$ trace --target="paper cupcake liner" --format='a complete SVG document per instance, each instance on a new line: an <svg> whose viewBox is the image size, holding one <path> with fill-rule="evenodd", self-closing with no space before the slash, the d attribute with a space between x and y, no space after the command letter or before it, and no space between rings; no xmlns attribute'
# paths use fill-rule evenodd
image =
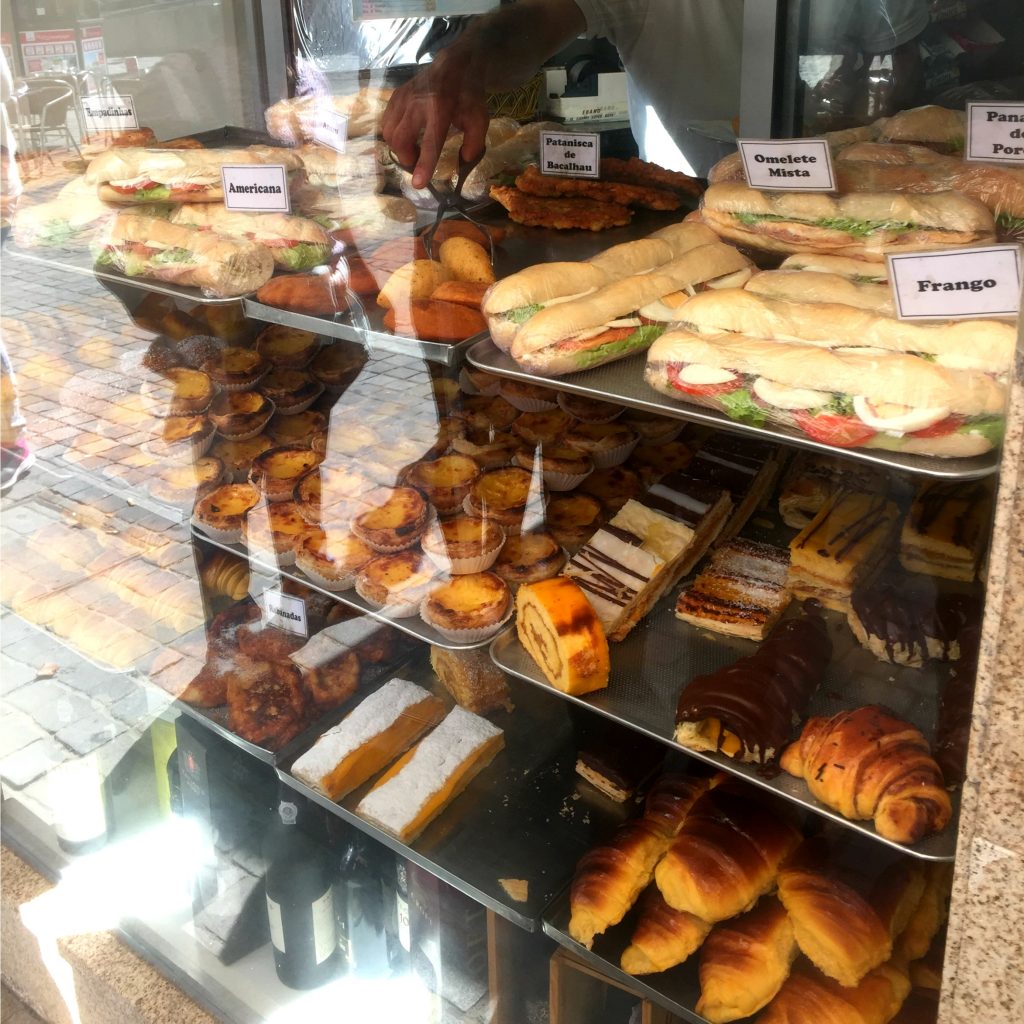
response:
<svg viewBox="0 0 1024 1024"><path fill-rule="evenodd" d="M194 460L200 458L206 454L212 446L216 430L210 430L197 441L189 438L173 442L166 442L160 439L154 439L143 443L142 447L145 452L158 458L176 459L190 457Z"/></svg>
<svg viewBox="0 0 1024 1024"><path fill-rule="evenodd" d="M240 441L252 439L262 432L266 427L276 410L274 404L269 399L267 400L271 407L265 419L261 422L257 428L238 434L227 433L218 428L217 433L221 436L230 441Z"/></svg>
<svg viewBox="0 0 1024 1024"><path fill-rule="evenodd" d="M270 364L271 368L299 369L304 368L309 365L319 352L321 347L319 339L313 344L311 344L309 352L306 356L286 356L282 358L275 359L261 352L264 359Z"/></svg>
<svg viewBox="0 0 1024 1024"><path fill-rule="evenodd" d="M374 610L391 618L408 618L418 614L422 597L417 601L401 601L393 603L381 603L367 596L361 589L359 581L357 577L355 584L356 593Z"/></svg>
<svg viewBox="0 0 1024 1024"><path fill-rule="evenodd" d="M461 368L458 380L460 390L465 394L471 396L482 395L492 397L500 393L501 382L499 378L495 377L491 380L487 387L482 389L473 383L466 369Z"/></svg>
<svg viewBox="0 0 1024 1024"><path fill-rule="evenodd" d="M297 415L308 410L321 396L324 392L324 388L323 384L318 382L319 386L319 390L311 397L295 405L286 405L278 402L276 406L276 412L281 415L286 416Z"/></svg>
<svg viewBox="0 0 1024 1024"><path fill-rule="evenodd" d="M509 609L498 623L487 626L470 629L454 629L442 627L431 621L426 613L429 595L422 600L419 610L420 616L423 622L435 630L446 639L454 643L465 644L470 644L482 641L494 635L506 625L512 618L515 606L513 601L509 601Z"/></svg>
<svg viewBox="0 0 1024 1024"><path fill-rule="evenodd" d="M668 443L677 439L683 431L686 424L680 421L673 425L670 430L650 436L641 435L639 443L646 444L661 444Z"/></svg>
<svg viewBox="0 0 1024 1024"><path fill-rule="evenodd" d="M225 383L220 381L214 380L214 382L219 389L228 392L235 392L248 390L252 390L258 382L270 371L271 367L269 363L264 370L257 374L252 376L242 383Z"/></svg>
<svg viewBox="0 0 1024 1024"><path fill-rule="evenodd" d="M337 579L325 577L300 561L295 557L295 564L311 582L323 589L332 592L342 592L351 589L355 586L358 570L353 571L342 577Z"/></svg>
<svg viewBox="0 0 1024 1024"><path fill-rule="evenodd" d="M571 490L579 485L594 471L592 469L580 474L573 474L544 470L543 477L546 486L549 490L561 492Z"/></svg>
<svg viewBox="0 0 1024 1024"><path fill-rule="evenodd" d="M235 468L233 467L226 467L226 483L247 483L251 466L246 465Z"/></svg>
<svg viewBox="0 0 1024 1024"><path fill-rule="evenodd" d="M462 505L462 511L470 517L488 519L498 524L508 533L513 526L517 534L525 513L525 505L522 511L506 512L485 511L475 508L471 502L471 495L467 494Z"/></svg>
<svg viewBox="0 0 1024 1024"><path fill-rule="evenodd" d="M373 550L381 554L396 554L409 549L416 545L419 541L426 529L426 520L424 520L423 528L412 537L397 545L387 546L373 540L357 527L354 521L351 526L352 533L360 540Z"/></svg>
<svg viewBox="0 0 1024 1024"><path fill-rule="evenodd" d="M240 524L238 528L231 530L227 530L215 528L205 524L193 514L190 520L191 525L204 535L211 539L218 542L231 544L240 542L242 537L242 529Z"/></svg>
<svg viewBox="0 0 1024 1024"><path fill-rule="evenodd" d="M493 549L471 557L452 558L445 552L434 552L425 547L423 549L428 558L443 572L453 575L466 575L489 570L496 561L507 538L503 537L501 543L497 544Z"/></svg>
<svg viewBox="0 0 1024 1024"><path fill-rule="evenodd" d="M550 411L557 408L557 402L542 399L510 395L500 392L502 398L515 408L522 412L537 412Z"/></svg>
<svg viewBox="0 0 1024 1024"><path fill-rule="evenodd" d="M279 493L275 490L272 494L263 483L252 481L254 487L258 488L269 503L279 503L293 500L294 493L298 478L295 478L285 491Z"/></svg>
<svg viewBox="0 0 1024 1024"><path fill-rule="evenodd" d="M287 567L295 564L295 558L294 551L290 549L280 552L270 548L258 547L246 544L248 551L251 556L265 563L272 565L276 564L279 567Z"/></svg>
<svg viewBox="0 0 1024 1024"><path fill-rule="evenodd" d="M621 464L627 460L639 443L639 437L613 449L600 452L590 452L595 469L611 468Z"/></svg>
<svg viewBox="0 0 1024 1024"><path fill-rule="evenodd" d="M568 403L572 396L560 391L557 397L558 406L565 412L584 423L598 425L612 422L625 412L625 407L619 407L615 409L609 414L605 414L597 418L590 416L582 416L576 411L568 407Z"/></svg>

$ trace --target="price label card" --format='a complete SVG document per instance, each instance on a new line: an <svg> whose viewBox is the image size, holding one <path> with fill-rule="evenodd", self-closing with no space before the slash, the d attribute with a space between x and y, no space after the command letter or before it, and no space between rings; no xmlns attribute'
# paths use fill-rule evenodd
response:
<svg viewBox="0 0 1024 1024"><path fill-rule="evenodd" d="M305 601L302 598L285 594L275 590L266 590L263 595L264 614L268 623L283 630L305 638L309 636Z"/></svg>
<svg viewBox="0 0 1024 1024"><path fill-rule="evenodd" d="M596 179L600 177L601 136L597 133L541 132L540 137L540 172L545 175Z"/></svg>
<svg viewBox="0 0 1024 1024"><path fill-rule="evenodd" d="M314 141L339 153L345 153L347 145L348 117L331 111L324 111L321 115L318 111L309 125L309 133Z"/></svg>
<svg viewBox="0 0 1024 1024"><path fill-rule="evenodd" d="M889 274L898 317L905 320L930 319L964 319L988 317L1013 317L1019 314L1022 281L1020 246L1005 245L980 248L954 249L924 253L888 255Z"/></svg>
<svg viewBox="0 0 1024 1024"><path fill-rule="evenodd" d="M975 102L967 104L967 126L966 159L1018 163L1024 163L1024 103L1003 103Z"/></svg>
<svg viewBox="0 0 1024 1024"><path fill-rule="evenodd" d="M290 200L286 168L282 165L224 165L221 172L224 195L224 207L230 210L252 212L290 212Z"/></svg>
<svg viewBox="0 0 1024 1024"><path fill-rule="evenodd" d="M776 191L816 191L829 192L837 190L829 145L823 139L792 139L787 140L739 140L738 145L748 185L752 188Z"/></svg>
<svg viewBox="0 0 1024 1024"><path fill-rule="evenodd" d="M81 101L88 132L136 130L139 124L133 98L128 94L114 97L83 96Z"/></svg>

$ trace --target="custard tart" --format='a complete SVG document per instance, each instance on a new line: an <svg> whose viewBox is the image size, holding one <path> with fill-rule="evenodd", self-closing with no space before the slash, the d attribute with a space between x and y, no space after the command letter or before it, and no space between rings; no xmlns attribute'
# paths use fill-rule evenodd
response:
<svg viewBox="0 0 1024 1024"><path fill-rule="evenodd" d="M268 435L261 433L244 440L231 440L219 436L212 446L209 454L221 460L229 480L235 482L247 482L253 460L263 452L274 446Z"/></svg>
<svg viewBox="0 0 1024 1024"><path fill-rule="evenodd" d="M352 532L376 551L384 553L398 552L413 546L423 534L428 520L428 507L423 497L417 490L407 487L399 487L391 489L383 488L365 498L369 508L352 520Z"/></svg>
<svg viewBox="0 0 1024 1024"><path fill-rule="evenodd" d="M221 435L231 440L247 440L262 432L269 422L274 412L274 403L256 391L222 391L214 400L209 411L209 417Z"/></svg>
<svg viewBox="0 0 1024 1024"><path fill-rule="evenodd" d="M434 587L423 600L420 610L421 618L450 641L468 644L481 641L496 632L509 617L512 607L512 599L508 585L494 573L480 572L455 577Z"/></svg>
<svg viewBox="0 0 1024 1024"><path fill-rule="evenodd" d="M255 458L250 473L250 482L256 487L260 488L269 502L284 502L292 499L298 481L321 463L321 456L310 449L301 445L288 445L269 449Z"/></svg>
<svg viewBox="0 0 1024 1024"><path fill-rule="evenodd" d="M167 370L163 376L152 378L143 382L140 392L149 411L158 417L193 416L203 413L209 408L214 395L213 383L208 373L184 367L178 367Z"/></svg>
<svg viewBox="0 0 1024 1024"><path fill-rule="evenodd" d="M312 410L289 414L285 414L278 410L267 426L265 433L277 446L284 445L300 444L314 449L314 441L326 431L327 419L323 413Z"/></svg>
<svg viewBox="0 0 1024 1024"><path fill-rule="evenodd" d="M441 569L454 575L483 572L491 567L505 542L506 536L504 529L494 521L462 516L435 522L422 537L421 546L430 559Z"/></svg>
<svg viewBox="0 0 1024 1024"><path fill-rule="evenodd" d="M593 470L593 463L590 457L579 450L566 447L543 447L539 453L523 448L513 455L514 464L526 470L533 470L539 457L543 476L546 487L553 491L564 491L571 490L585 480Z"/></svg>
<svg viewBox="0 0 1024 1024"><path fill-rule="evenodd" d="M459 511L471 484L480 476L480 468L471 457L452 453L433 461L415 463L404 475L406 484L421 490L440 515L451 515Z"/></svg>
<svg viewBox="0 0 1024 1024"><path fill-rule="evenodd" d="M294 547L295 563L312 581L323 589L335 592L347 590L354 586L357 574L378 554L350 531L342 528L325 530L317 528L307 529L296 539Z"/></svg>
<svg viewBox="0 0 1024 1024"><path fill-rule="evenodd" d="M547 529L562 546L573 551L587 541L600 525L603 509L600 501L590 495L577 493L573 495L556 497L551 500L545 510Z"/></svg>
<svg viewBox="0 0 1024 1024"><path fill-rule="evenodd" d="M507 429L519 415L519 411L500 396L480 396L466 399L460 414L469 429L498 431Z"/></svg>
<svg viewBox="0 0 1024 1024"><path fill-rule="evenodd" d="M522 441L513 434L497 434L484 430L469 430L464 437L457 437L452 440L451 447L453 451L471 457L484 470L500 468L508 465L516 452L522 448Z"/></svg>
<svg viewBox="0 0 1024 1024"><path fill-rule="evenodd" d="M270 368L270 364L254 349L234 346L227 346L202 364L202 368L219 387L228 391L238 391L252 388Z"/></svg>
<svg viewBox="0 0 1024 1024"><path fill-rule="evenodd" d="M500 396L522 412L536 412L548 410L554 410L557 406L557 392L553 389L528 382L511 379L502 379L500 385Z"/></svg>
<svg viewBox="0 0 1024 1024"><path fill-rule="evenodd" d="M220 459L209 456L203 456L186 465L171 464L162 466L150 480L148 486L149 492L153 498L174 505L186 505L205 496L222 483L225 471L224 466Z"/></svg>
<svg viewBox="0 0 1024 1024"><path fill-rule="evenodd" d="M508 537L491 570L510 584L530 583L553 577L559 573L567 561L566 553L550 534L542 532L529 532L516 537Z"/></svg>
<svg viewBox="0 0 1024 1024"><path fill-rule="evenodd" d="M632 409L628 409L623 417L623 421L640 436L642 443L649 444L659 444L675 440L684 429L685 423L679 420L654 413Z"/></svg>
<svg viewBox="0 0 1024 1024"><path fill-rule="evenodd" d="M225 543L237 543L241 538L243 522L248 514L260 501L260 492L249 484L226 484L218 487L202 498L195 505L192 518L193 524L213 539Z"/></svg>
<svg viewBox="0 0 1024 1024"><path fill-rule="evenodd" d="M617 512L626 502L639 496L644 488L640 476L631 469L621 466L616 466L597 470L580 485L579 492L596 498L609 513Z"/></svg>
<svg viewBox="0 0 1024 1024"><path fill-rule="evenodd" d="M651 443L640 443L634 450L629 463L636 468L645 484L649 485L671 474L684 471L694 457L694 449L681 440Z"/></svg>
<svg viewBox="0 0 1024 1024"><path fill-rule="evenodd" d="M288 416L301 413L308 409L324 391L324 385L304 370L288 367L275 367L262 378L258 389L275 403L278 415Z"/></svg>
<svg viewBox="0 0 1024 1024"><path fill-rule="evenodd" d="M325 345L316 353L309 368L313 376L327 387L334 389L343 388L357 376L367 360L366 352L361 346L353 342L337 340Z"/></svg>
<svg viewBox="0 0 1024 1024"><path fill-rule="evenodd" d="M518 467L508 467L490 471L479 477L471 486L464 502L464 509L468 515L493 520L513 534L519 532L530 496L532 477L530 472Z"/></svg>
<svg viewBox="0 0 1024 1024"><path fill-rule="evenodd" d="M306 475L296 484L293 498L299 505L302 516L311 525L337 525L349 522L353 516L366 509L365 496L374 491L374 484L362 473L347 466L328 466L322 463L317 470Z"/></svg>
<svg viewBox="0 0 1024 1024"><path fill-rule="evenodd" d="M628 425L619 423L597 424L578 423L566 433L563 439L565 444L585 452L591 456L597 470L619 465L629 457L639 440L639 434Z"/></svg>
<svg viewBox="0 0 1024 1024"><path fill-rule="evenodd" d="M297 539L308 527L299 512L298 506L291 501L264 504L250 511L243 525L242 536L251 553L264 557L282 566L292 565L295 560L294 546Z"/></svg>
<svg viewBox="0 0 1024 1024"><path fill-rule="evenodd" d="M315 356L319 348L319 339L314 333L282 325L275 324L268 327L256 337L256 351L274 367L303 367Z"/></svg>
<svg viewBox="0 0 1024 1024"><path fill-rule="evenodd" d="M549 410L521 413L513 423L511 428L513 433L532 446L540 444L553 445L575 422L570 415L562 410L555 408Z"/></svg>
<svg viewBox="0 0 1024 1024"><path fill-rule="evenodd" d="M575 418L585 423L596 423L601 424L610 422L618 418L625 410L624 406L565 392L559 392L557 398L558 406Z"/></svg>
<svg viewBox="0 0 1024 1024"><path fill-rule="evenodd" d="M357 593L372 606L393 617L408 617L418 614L421 602L436 580L436 571L433 565L421 552L408 550L394 554L379 556L370 561L357 575L355 586Z"/></svg>
<svg viewBox="0 0 1024 1024"><path fill-rule="evenodd" d="M152 444L155 454L165 454L169 451L187 450L197 457L205 455L209 450L215 436L215 426L205 415L173 416L159 421L158 436Z"/></svg>

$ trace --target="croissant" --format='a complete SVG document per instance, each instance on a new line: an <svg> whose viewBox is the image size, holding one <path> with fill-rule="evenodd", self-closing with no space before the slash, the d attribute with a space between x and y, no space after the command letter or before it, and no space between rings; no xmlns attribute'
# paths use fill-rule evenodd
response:
<svg viewBox="0 0 1024 1024"><path fill-rule="evenodd" d="M798 951L791 922L784 908L775 897L767 897L752 910L732 921L716 926L701 950L699 972L702 992L695 1011L713 1024L724 1024L753 1014L768 1004L780 990L787 977Z"/></svg>
<svg viewBox="0 0 1024 1024"><path fill-rule="evenodd" d="M708 780L684 779L679 776L667 776L655 784L646 802L650 812L621 826L608 843L586 853L577 866L570 893L571 914L569 932L574 939L589 949L594 937L621 921L651 879L655 866L682 825L690 809L709 785Z"/></svg>
<svg viewBox="0 0 1024 1024"><path fill-rule="evenodd" d="M769 1006L757 1019L756 1024L887 1024L899 1010L910 991L910 980L905 974L887 963L871 971L855 988L844 988L812 969L794 971Z"/></svg>
<svg viewBox="0 0 1024 1024"><path fill-rule="evenodd" d="M952 809L940 770L931 756L927 741L916 728L879 707L869 706L839 713L829 718L812 718L805 724L801 737L787 748L780 763L784 770L795 776L804 778L813 796L852 820L873 819L878 835L899 843L913 843L928 834L941 830L950 820Z"/></svg>
<svg viewBox="0 0 1024 1024"><path fill-rule="evenodd" d="M638 975L662 972L683 962L699 948L712 928L710 924L691 914L674 910L667 905L655 886L651 886L642 898L640 914L630 943L621 956L621 967L627 974Z"/></svg>
<svg viewBox="0 0 1024 1024"><path fill-rule="evenodd" d="M712 923L724 920L748 909L774 885L779 866L800 842L800 834L780 807L771 805L763 796L750 793L748 785L737 782L726 782L708 791L694 805L681 830L654 872L657 885L667 904L675 910L686 911Z"/></svg>
<svg viewBox="0 0 1024 1024"><path fill-rule="evenodd" d="M924 890L905 927L899 936L895 955L902 963L918 960L926 956L935 937L946 920L952 879L952 864L938 862L929 864L924 868L926 878Z"/></svg>

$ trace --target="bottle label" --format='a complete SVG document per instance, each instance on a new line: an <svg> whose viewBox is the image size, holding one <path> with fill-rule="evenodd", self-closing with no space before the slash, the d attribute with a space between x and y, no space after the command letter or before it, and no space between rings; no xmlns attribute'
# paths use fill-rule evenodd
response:
<svg viewBox="0 0 1024 1024"><path fill-rule="evenodd" d="M281 910L279 904L268 895L267 900L270 934L272 943L275 949L282 953L287 953L285 944Z"/></svg>
<svg viewBox="0 0 1024 1024"><path fill-rule="evenodd" d="M317 965L328 959L338 946L335 912L332 887L328 887L324 894L312 904L311 909L315 959Z"/></svg>
<svg viewBox="0 0 1024 1024"><path fill-rule="evenodd" d="M398 895L397 902L398 934L401 945L407 952L411 952L410 915L408 901Z"/></svg>

